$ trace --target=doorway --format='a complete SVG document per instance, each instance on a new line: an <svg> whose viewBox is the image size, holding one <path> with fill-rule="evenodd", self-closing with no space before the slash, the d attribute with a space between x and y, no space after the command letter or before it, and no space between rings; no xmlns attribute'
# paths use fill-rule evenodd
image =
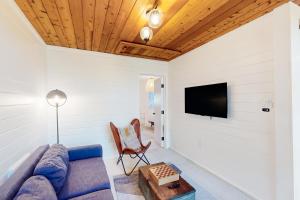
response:
<svg viewBox="0 0 300 200"><path fill-rule="evenodd" d="M153 147L164 147L165 142L164 123L164 93L165 95L164 86L164 79L162 76L142 75L140 77L140 85L139 83L140 91L140 95L139 99L140 105L140 119L142 127L142 134L145 140L151 140L153 143Z"/></svg>

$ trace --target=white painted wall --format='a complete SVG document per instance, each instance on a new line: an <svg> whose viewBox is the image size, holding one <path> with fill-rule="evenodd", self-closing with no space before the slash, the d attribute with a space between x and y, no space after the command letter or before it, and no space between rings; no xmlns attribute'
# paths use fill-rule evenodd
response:
<svg viewBox="0 0 300 200"><path fill-rule="evenodd" d="M288 62L284 56L277 58L279 52L284 54L280 48L277 52L275 47L282 47L288 43L283 44L274 40L279 38L287 42L279 36L285 36L290 32L284 29L284 24L276 25L277 20L284 21L284 17L289 17L284 8L280 8L275 11L260 18L170 62L169 71L169 130L171 137L171 148L187 157L206 169L225 180L256 199L271 200L276 199L276 189L288 197L291 193L277 187L276 154L280 154L287 159L292 155L290 151L285 151L287 147L281 151L276 151L277 145L283 146L289 143L275 143L275 139L278 139L274 121L278 122L280 114L287 124L281 125L279 135L283 136L283 127L291 128L291 122L289 106L291 105L289 90L276 94L276 100L284 104L278 105L274 98L275 92L282 92L285 86L290 86L289 75L276 80L281 72L287 72L282 68L290 66L283 63ZM228 119L215 118L211 120L207 117L192 115L184 113L184 87L210 84L228 81L229 112ZM268 114L260 110L268 100L275 101L275 111L285 111L276 115L273 108ZM219 196L223 199L233 199L228 193L220 191ZM290 143L289 130L285 130L285 138L280 138ZM292 181L288 178L281 177L287 185L292 187ZM290 161L287 165L288 172L292 174ZM285 81L282 86L279 85L281 80ZM285 94L289 95L285 100ZM286 165L282 162L281 166Z"/></svg>
<svg viewBox="0 0 300 200"><path fill-rule="evenodd" d="M275 153L276 181L275 187L276 191L276 200L293 200L293 161L292 128L292 98L291 75L291 37L289 4L285 5L280 7L273 12L274 18L273 29L275 34L273 35L274 41L274 85L275 83L274 92L274 96L275 106L274 110L275 118Z"/></svg>
<svg viewBox="0 0 300 200"><path fill-rule="evenodd" d="M47 143L47 132L44 119L45 113L44 100L46 77L46 63L45 54L46 56L45 45L33 33L32 29L28 22L21 20L26 18L22 15L13 1L4 0L0 2L0 55L1 60L0 75L0 183L8 176L17 161L42 144Z"/></svg>
<svg viewBox="0 0 300 200"><path fill-rule="evenodd" d="M139 96L140 116L140 120L142 124L146 124L145 123L147 108L147 101L148 101L146 89L145 89L147 81L147 78L141 77L140 76L139 84L140 84L139 88L140 86Z"/></svg>
<svg viewBox="0 0 300 200"><path fill-rule="evenodd" d="M291 69L292 75L292 94L293 116L292 114L293 122L293 153L294 185L294 200L300 200L300 32L299 28L300 18L300 7L294 4L290 4L290 13L291 35L291 65L292 71Z"/></svg>
<svg viewBox="0 0 300 200"><path fill-rule="evenodd" d="M165 62L156 61L99 53L55 47L48 47L47 51L48 77L48 90L55 89L59 89L65 92L68 97L68 101L60 110L61 143L70 146L98 143L102 144L104 149L104 156L107 157L115 155L115 145L109 127L110 120L119 126L125 126L134 118L139 117L139 76L144 74L153 75L163 75L167 76L168 64ZM49 107L49 124L50 142L55 142L55 110Z"/></svg>
<svg viewBox="0 0 300 200"><path fill-rule="evenodd" d="M139 93L140 97L139 101L140 105L140 119L142 124L143 122L144 126L149 126L148 119L149 121L149 115L153 113L154 111L148 107L148 92L146 91L146 87L148 79L146 76L142 76L141 78L140 76L140 91Z"/></svg>

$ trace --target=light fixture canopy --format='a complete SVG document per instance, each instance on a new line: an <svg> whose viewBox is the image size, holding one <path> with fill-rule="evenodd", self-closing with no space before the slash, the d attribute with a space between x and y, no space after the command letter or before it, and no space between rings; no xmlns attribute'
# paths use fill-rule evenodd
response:
<svg viewBox="0 0 300 200"><path fill-rule="evenodd" d="M65 104L67 99L67 97L65 93L61 91L56 89L57 90L53 90L48 93L46 97L48 104L55 107L59 107Z"/></svg>
<svg viewBox="0 0 300 200"><path fill-rule="evenodd" d="M149 18L148 23L149 27L153 28L157 28L161 25L163 20L162 19L162 13L157 9L153 9L151 10L150 10L148 14Z"/></svg>
<svg viewBox="0 0 300 200"><path fill-rule="evenodd" d="M152 39L153 33L152 29L146 26L147 27L143 27L140 32L140 36L143 41L147 42Z"/></svg>

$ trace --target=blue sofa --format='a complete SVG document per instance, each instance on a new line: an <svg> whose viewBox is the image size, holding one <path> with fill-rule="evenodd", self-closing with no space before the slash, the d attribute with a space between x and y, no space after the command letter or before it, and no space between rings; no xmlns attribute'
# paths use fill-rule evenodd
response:
<svg viewBox="0 0 300 200"><path fill-rule="evenodd" d="M113 200L112 192L111 192L109 179L106 170L105 165L102 159L102 149L101 145L89 145L91 146L86 146L71 148L68 149L69 159L69 163L67 175L62 189L56 197L60 200L64 200L68 199L75 200ZM4 184L0 186L0 200L13 200L23 183L32 176L35 168L39 161L47 150L49 149L49 145L45 145L40 147L30 155Z"/></svg>

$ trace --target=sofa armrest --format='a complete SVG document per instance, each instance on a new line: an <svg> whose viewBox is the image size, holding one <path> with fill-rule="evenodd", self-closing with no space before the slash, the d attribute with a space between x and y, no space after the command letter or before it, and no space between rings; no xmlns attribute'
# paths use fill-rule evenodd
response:
<svg viewBox="0 0 300 200"><path fill-rule="evenodd" d="M102 146L99 144L94 145L82 146L70 148L68 149L69 159L71 161L79 160L84 159L99 157L102 157Z"/></svg>

